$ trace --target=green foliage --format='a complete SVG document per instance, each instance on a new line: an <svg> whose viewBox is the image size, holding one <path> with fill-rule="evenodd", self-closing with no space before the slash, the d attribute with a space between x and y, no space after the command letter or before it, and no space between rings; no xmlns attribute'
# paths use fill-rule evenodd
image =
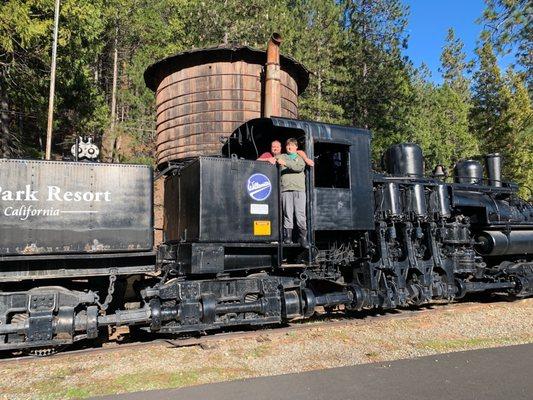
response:
<svg viewBox="0 0 533 400"><path fill-rule="evenodd" d="M203 0L198 2L191 2L187 8L184 17L187 22L188 38L187 42L190 47L203 47L224 44L236 43L247 45L264 47L272 32L279 32L284 35L286 29L291 29L294 22L290 17L289 1L276 1L248 0L244 2L239 0Z"/></svg>
<svg viewBox="0 0 533 400"><path fill-rule="evenodd" d="M521 194L525 197L533 197L533 110L530 98L526 89L524 80L521 74L515 73L511 68L506 72L505 82L508 88L505 94L508 94L505 112L502 116L506 123L508 128L507 135L504 140L504 152L507 156L505 160L504 169L505 176L517 182L521 185Z"/></svg>
<svg viewBox="0 0 533 400"><path fill-rule="evenodd" d="M346 115L352 125L371 129L374 134L374 155L377 159L384 148L393 143L405 140L408 135L408 116L412 107L412 92L409 66L401 55L401 49L406 46L407 40L405 32L407 21L407 9L399 0L384 1L350 0L345 2L344 23L348 30L348 38L345 63L349 78L342 97Z"/></svg>
<svg viewBox="0 0 533 400"><path fill-rule="evenodd" d="M533 13L533 3L528 0L485 0L486 8L480 20L485 28L483 34L484 39L490 41L495 47L499 54L505 54L514 53L517 62L524 68L524 72L531 94L533 83L533 27L531 20Z"/></svg>
<svg viewBox="0 0 533 400"><path fill-rule="evenodd" d="M441 73L445 84L461 95L466 99L470 96L470 81L465 75L474 64L470 61L466 61L466 56L463 50L463 42L458 38L456 38L453 28L450 28L447 33L446 42L440 57L442 67L439 69Z"/></svg>
<svg viewBox="0 0 533 400"><path fill-rule="evenodd" d="M533 166L532 119L533 114L530 100L522 76L510 69L502 77L492 46L489 42L485 42L478 50L479 58L479 68L474 75L474 92L473 99L474 105L471 118L472 128L482 144L482 149L485 153L502 152L504 159L504 176L508 179L515 180L522 185L531 187L533 183L531 172Z"/></svg>
<svg viewBox="0 0 533 400"><path fill-rule="evenodd" d="M346 34L342 28L343 8L340 4L319 0L300 0L294 3L293 13L296 23L292 29L286 31L287 50L310 70L312 75L309 86L300 99L299 109L301 118L336 123L346 123L344 116L344 109L339 97L348 79L348 70L343 61L346 55L344 50L346 39Z"/></svg>
<svg viewBox="0 0 533 400"><path fill-rule="evenodd" d="M0 20L7 23L0 24L0 71L2 100L7 103L9 119L6 123L11 134L17 138L11 150L17 150L23 154L30 154L42 149L47 113L51 49L51 35L53 27L53 2L36 0L28 1L12 0L4 3L0 11ZM104 27L101 21L102 1L74 0L63 0L60 14L60 30L58 40L58 65L56 79L57 94L55 127L56 131L55 144L60 147L69 147L75 134L98 134L105 123L106 105L92 78L91 63L101 49L99 37Z"/></svg>
<svg viewBox="0 0 533 400"><path fill-rule="evenodd" d="M426 160L426 168L432 168L439 163L451 170L456 161L478 154L478 141L470 134L468 120L470 105L464 98L462 93L457 92L452 86L445 84L439 87L427 82L420 81L414 84L415 93L414 102L414 111L411 115L410 121L410 133L407 140L417 143L422 147Z"/></svg>
<svg viewBox="0 0 533 400"><path fill-rule="evenodd" d="M108 18L106 55L102 59L102 90L107 91L109 104L112 79L114 40L117 35L118 59L117 131L108 133L112 136L123 135L133 138L130 144L135 148L134 155L127 155L126 159L153 155L153 151L144 144L153 143L155 127L155 105L153 93L145 86L143 74L148 65L164 57L187 49L184 15L189 2L184 0L165 0L156 2L144 0L116 0L108 4L107 12Z"/></svg>
<svg viewBox="0 0 533 400"><path fill-rule="evenodd" d="M501 117L505 113L506 104L509 94L506 87L493 50L493 46L488 42L484 42L477 52L479 59L479 69L475 72L473 89L474 93L474 107L472 111L472 117L471 121L473 130L479 138L483 140L484 145L483 150L489 150L493 148L498 148L502 146L501 140L508 130L505 124L505 119Z"/></svg>

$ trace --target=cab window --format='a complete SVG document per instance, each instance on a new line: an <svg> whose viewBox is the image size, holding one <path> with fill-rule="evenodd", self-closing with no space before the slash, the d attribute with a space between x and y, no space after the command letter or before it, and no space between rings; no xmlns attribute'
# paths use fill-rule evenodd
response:
<svg viewBox="0 0 533 400"><path fill-rule="evenodd" d="M349 145L330 143L317 142L314 146L314 152L315 166L314 170L315 180L315 187L328 188L350 188L349 165Z"/></svg>

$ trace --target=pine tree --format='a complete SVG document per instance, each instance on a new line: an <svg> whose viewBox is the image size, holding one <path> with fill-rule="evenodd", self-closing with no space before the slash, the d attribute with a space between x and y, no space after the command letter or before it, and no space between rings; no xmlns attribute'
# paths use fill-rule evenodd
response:
<svg viewBox="0 0 533 400"><path fill-rule="evenodd" d="M45 105L41 90L43 80L41 71L47 71L47 66L43 61L47 56L45 52L47 48L42 41L48 31L51 21L43 10L43 16L37 17L32 15L31 5L26 2L14 1L8 1L0 6L0 62L0 100L2 104L1 133L1 156L11 156L15 154L24 154L23 149L25 142L38 142L38 135L24 135L23 129L28 128L38 132L41 127L37 122Z"/></svg>
<svg viewBox="0 0 533 400"><path fill-rule="evenodd" d="M531 97L533 90L533 25L531 22L533 15L533 4L528 0L485 0L486 8L481 19L485 30L484 34L487 39L494 45L497 52L502 55L513 53L517 62L523 68L523 72Z"/></svg>
<svg viewBox="0 0 533 400"><path fill-rule="evenodd" d="M4 118L2 130L5 134L7 124L11 151L16 150L22 156L40 156L47 120L46 115L48 103L49 78L54 10L53 2L41 0L9 0L4 2L0 8L0 76L4 113L10 118ZM101 14L102 0L64 0L61 7L56 82L56 107L54 123L54 152L65 153L72 143L74 136L88 134L99 135L102 129L105 109L102 94L94 84L93 77L90 65L101 49L99 37L103 29ZM9 105L6 113L5 103Z"/></svg>
<svg viewBox="0 0 533 400"><path fill-rule="evenodd" d="M470 98L470 81L465 75L472 66L472 62L466 61L466 55L463 50L463 44L461 40L455 36L454 28L449 28L446 38L446 43L440 56L441 66L439 70L442 74L443 79L445 84L466 98Z"/></svg>
<svg viewBox="0 0 533 400"><path fill-rule="evenodd" d="M482 150L485 152L493 152L505 145L509 132L509 128L506 124L503 116L507 108L510 95L508 88L506 86L500 70L497 64L497 60L491 42L484 42L481 47L476 50L479 58L479 68L474 74L473 93L474 91L473 101L474 105L472 110L471 121L471 125L473 130L482 144Z"/></svg>
<svg viewBox="0 0 533 400"><path fill-rule="evenodd" d="M343 9L339 4L332 1L314 0L300 0L295 2L292 12L296 25L293 29L286 31L286 42L283 49L291 53L297 60L301 62L311 71L310 84L299 101L299 113L301 118L334 123L346 123L347 121L344 117L344 109L339 96L348 79L344 62L345 55L343 49L346 38L342 25L342 16Z"/></svg>
<svg viewBox="0 0 533 400"><path fill-rule="evenodd" d="M446 43L441 54L441 65L440 70L443 76L444 83L439 87L427 82L414 79L416 95L415 102L415 110L412 116L412 130L411 137L415 142L420 137L428 160L435 164L440 163L450 168L460 159L475 156L478 151L478 142L476 137L469 132L469 115L471 107L470 81L466 76L467 71L471 64L465 60L466 56L463 50L463 45L460 39L455 37L454 29L449 28L446 39Z"/></svg>
<svg viewBox="0 0 533 400"><path fill-rule="evenodd" d="M407 9L400 0L387 1L379 0L345 0L344 24L348 31L347 56L345 61L349 77L342 99L345 105L346 115L352 125L371 129L374 134L373 146L374 156L378 157L386 146L405 140L408 134L408 117L412 104L412 92L408 64L401 54L401 50L406 46L407 39L405 31L407 20Z"/></svg>
<svg viewBox="0 0 533 400"><path fill-rule="evenodd" d="M460 159L475 156L478 152L478 143L476 139L469 131L469 115L470 105L465 99L463 94L459 93L447 84L437 86L420 77L414 79L413 86L414 92L413 111L410 115L409 123L410 129L408 140L418 143L423 149L428 167L432 167L441 163L449 169Z"/></svg>
<svg viewBox="0 0 533 400"><path fill-rule="evenodd" d="M244 2L240 0L205 0L201 2L188 2L184 7L186 23L190 47L204 47L235 43L241 45L248 45L254 47L264 47L272 32L277 32L286 37L286 30L292 30L296 22L291 12L295 6L294 2L286 0L274 0L270 1L256 0L249 0Z"/></svg>
<svg viewBox="0 0 533 400"><path fill-rule="evenodd" d="M521 194L525 194L525 186L532 187L533 152L532 107L522 75L516 72L511 68L502 76L490 43L486 41L478 51L480 64L479 69L474 75L474 105L471 118L472 126L479 138L484 153L501 152L504 158L504 179L513 180L524 186Z"/></svg>
<svg viewBox="0 0 533 400"><path fill-rule="evenodd" d="M506 74L505 81L508 88L509 95L508 102L505 112L502 117L508 127L509 133L506 139L504 154L507 155L504 165L504 172L508 178L515 181L521 185L521 194L524 196L533 196L533 111L531 101L528 95L524 80L521 74L509 69Z"/></svg>

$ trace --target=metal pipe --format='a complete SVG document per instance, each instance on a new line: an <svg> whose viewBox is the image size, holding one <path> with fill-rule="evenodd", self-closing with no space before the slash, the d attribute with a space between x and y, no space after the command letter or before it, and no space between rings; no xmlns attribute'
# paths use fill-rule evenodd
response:
<svg viewBox="0 0 533 400"><path fill-rule="evenodd" d="M418 217L423 217L427 216L427 207L425 195L425 191L424 186L419 184L414 184L410 189L410 193L409 193L411 205L411 209Z"/></svg>
<svg viewBox="0 0 533 400"><path fill-rule="evenodd" d="M498 187L502 187L501 172L501 156L499 153L487 154L485 158L486 169L488 180L488 184L492 186Z"/></svg>
<svg viewBox="0 0 533 400"><path fill-rule="evenodd" d="M281 116L280 66L280 56L279 47L282 41L282 37L277 33L273 33L267 45L267 58L265 78L265 88L264 99L263 116L267 118L274 116Z"/></svg>
<svg viewBox="0 0 533 400"><path fill-rule="evenodd" d="M29 323L30 322L27 321L16 324L9 324L1 325L0 328L0 335L15 334L21 334L26 332L29 328Z"/></svg>
<svg viewBox="0 0 533 400"><path fill-rule="evenodd" d="M399 203L400 199L400 193L399 189L398 184L391 182L385 185L383 189L384 202L383 206L383 210L387 212L391 216L397 216L401 214L401 208Z"/></svg>
<svg viewBox="0 0 533 400"><path fill-rule="evenodd" d="M448 186L444 184L439 184L437 187L438 206L438 210L442 217L446 217L447 218L451 216L450 195L449 196Z"/></svg>
<svg viewBox="0 0 533 400"><path fill-rule="evenodd" d="M255 312L259 313L263 313L266 305L264 298L254 302L246 303L224 304L218 304L216 307L216 314L234 313Z"/></svg>
<svg viewBox="0 0 533 400"><path fill-rule="evenodd" d="M505 282L464 282L464 286L467 293L479 292L483 292L489 290L501 290L514 289L516 286L516 282L512 281Z"/></svg>
<svg viewBox="0 0 533 400"><path fill-rule="evenodd" d="M149 307L145 307L140 309L130 310L117 310L115 314L107 315L98 317L98 326L114 325L119 326L124 326L132 324L145 323L150 322L151 312Z"/></svg>
<svg viewBox="0 0 533 400"><path fill-rule="evenodd" d="M353 300L353 293L349 291L345 292L337 292L327 293L316 297L316 305L321 306L332 306L342 304L350 304Z"/></svg>

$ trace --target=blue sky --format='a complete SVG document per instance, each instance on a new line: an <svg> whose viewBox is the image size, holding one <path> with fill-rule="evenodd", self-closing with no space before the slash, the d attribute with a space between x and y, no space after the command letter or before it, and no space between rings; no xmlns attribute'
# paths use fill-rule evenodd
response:
<svg viewBox="0 0 533 400"><path fill-rule="evenodd" d="M429 68L432 74L432 80L437 83L441 83L442 79L438 69L440 65L440 56L445 40L448 28L453 27L457 35L464 43L464 50L470 60L475 57L474 51L482 26L475 22L482 15L485 5L483 0L402 0L410 7L409 22L407 28L409 36L408 49L404 52L413 62L416 67L420 66L423 61ZM501 68L505 68L513 57L506 57L499 62Z"/></svg>

